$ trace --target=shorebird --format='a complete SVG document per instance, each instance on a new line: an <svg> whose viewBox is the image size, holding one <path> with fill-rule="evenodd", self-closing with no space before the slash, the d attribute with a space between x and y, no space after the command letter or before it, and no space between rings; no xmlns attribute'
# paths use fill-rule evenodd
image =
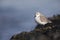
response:
<svg viewBox="0 0 60 40"><path fill-rule="evenodd" d="M35 16L35 20L38 24L43 25L47 24L48 23L52 23L49 19L48 21L48 17L47 19L42 13L38 12L36 12Z"/></svg>

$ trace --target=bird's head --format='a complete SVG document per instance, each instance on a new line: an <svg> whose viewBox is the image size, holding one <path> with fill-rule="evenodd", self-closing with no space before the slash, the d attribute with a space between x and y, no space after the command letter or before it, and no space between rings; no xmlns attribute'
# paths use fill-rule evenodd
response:
<svg viewBox="0 0 60 40"><path fill-rule="evenodd" d="M38 12L36 12L35 17L40 16L40 13Z"/></svg>
<svg viewBox="0 0 60 40"><path fill-rule="evenodd" d="M35 17L42 16L42 14L40 12L36 12Z"/></svg>

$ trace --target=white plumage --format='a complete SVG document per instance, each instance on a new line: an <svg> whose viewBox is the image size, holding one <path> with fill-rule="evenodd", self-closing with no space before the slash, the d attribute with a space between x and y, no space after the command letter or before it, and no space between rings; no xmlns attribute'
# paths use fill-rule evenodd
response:
<svg viewBox="0 0 60 40"><path fill-rule="evenodd" d="M37 12L36 11L35 17L35 21L39 24L44 25L48 23L53 23L51 21L47 19L44 15L41 14L43 13Z"/></svg>

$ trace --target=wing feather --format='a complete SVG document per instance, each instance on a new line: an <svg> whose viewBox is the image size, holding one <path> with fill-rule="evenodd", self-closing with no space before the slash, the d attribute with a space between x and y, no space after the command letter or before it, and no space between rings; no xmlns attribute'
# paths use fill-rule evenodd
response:
<svg viewBox="0 0 60 40"><path fill-rule="evenodd" d="M40 16L41 23L42 22L48 22L48 19L44 16Z"/></svg>

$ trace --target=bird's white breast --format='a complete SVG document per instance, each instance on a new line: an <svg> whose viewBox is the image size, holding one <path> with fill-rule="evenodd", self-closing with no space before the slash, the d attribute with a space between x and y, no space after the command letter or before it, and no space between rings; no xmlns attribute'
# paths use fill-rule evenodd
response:
<svg viewBox="0 0 60 40"><path fill-rule="evenodd" d="M35 17L35 21L39 24L40 24L44 25L48 23L46 22L41 22L39 15L38 17Z"/></svg>

